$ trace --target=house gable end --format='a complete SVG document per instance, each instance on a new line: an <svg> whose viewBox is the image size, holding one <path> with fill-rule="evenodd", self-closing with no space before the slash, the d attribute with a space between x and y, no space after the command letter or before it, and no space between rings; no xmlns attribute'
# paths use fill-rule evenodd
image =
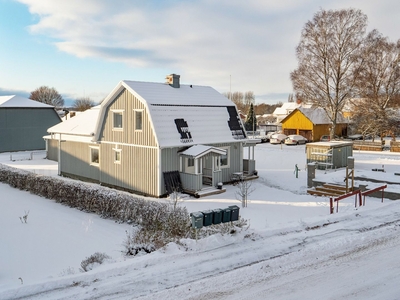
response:
<svg viewBox="0 0 400 300"><path fill-rule="evenodd" d="M100 130L99 139L103 142L109 142L125 144L137 145L155 147L157 144L152 124L149 115L146 103L137 97L130 91L124 88L112 99L114 100L108 102L108 106L105 108L105 115ZM139 123L141 127L137 127Z"/></svg>
<svg viewBox="0 0 400 300"><path fill-rule="evenodd" d="M281 121L283 129L288 128L300 128L303 130L312 130L314 125L312 121L298 109L296 109L284 119Z"/></svg>

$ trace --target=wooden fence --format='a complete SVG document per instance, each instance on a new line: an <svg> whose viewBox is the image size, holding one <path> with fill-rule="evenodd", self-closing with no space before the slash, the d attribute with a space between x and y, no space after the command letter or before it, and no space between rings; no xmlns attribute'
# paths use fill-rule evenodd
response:
<svg viewBox="0 0 400 300"><path fill-rule="evenodd" d="M353 144L353 150L375 151L382 151L384 146L384 142L378 141L374 142L370 141L354 141Z"/></svg>

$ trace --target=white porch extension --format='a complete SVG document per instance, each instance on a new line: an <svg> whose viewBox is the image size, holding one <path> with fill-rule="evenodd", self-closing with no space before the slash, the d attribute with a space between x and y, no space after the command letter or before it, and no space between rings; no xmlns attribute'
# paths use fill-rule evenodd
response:
<svg viewBox="0 0 400 300"><path fill-rule="evenodd" d="M179 170L183 188L187 193L192 194L198 197L218 193L226 191L218 184L222 182L222 174L220 160L221 155L225 155L227 150L211 146L199 145L195 145L179 153L180 155L179 166Z"/></svg>

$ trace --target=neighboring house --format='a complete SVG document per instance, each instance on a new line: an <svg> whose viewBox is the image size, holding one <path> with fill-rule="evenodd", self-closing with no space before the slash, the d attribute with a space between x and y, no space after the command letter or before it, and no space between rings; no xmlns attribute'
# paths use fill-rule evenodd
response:
<svg viewBox="0 0 400 300"><path fill-rule="evenodd" d="M283 103L282 107L277 107L274 111L272 115L277 118L276 119L276 123L278 124L291 113L297 108L303 107L306 108L311 108L312 105L310 104L305 103L299 100L295 101L297 102L289 102Z"/></svg>
<svg viewBox="0 0 400 300"><path fill-rule="evenodd" d="M330 132L331 122L323 108L304 108L300 107L291 112L288 116L281 121L283 133L287 135L296 134L302 135L310 141L318 141L322 135L329 135ZM340 113L338 117L336 129L335 134L339 136L343 136L347 135L347 121Z"/></svg>
<svg viewBox="0 0 400 300"><path fill-rule="evenodd" d="M9 96L0 96L0 152L26 151L35 150L44 150L46 145L43 137L47 132L48 128L62 121L61 120L53 106L45 104L15 95Z"/></svg>
<svg viewBox="0 0 400 300"><path fill-rule="evenodd" d="M200 196L205 190L217 191L216 187L222 188L219 183L231 182L233 173L255 174L254 150L255 142L247 138L235 105L228 99L209 86L180 85L180 76L173 74L167 77L169 83L154 83L131 81L121 81L101 104L49 129L48 146L50 158L59 160L59 174L123 189L146 195L160 197L170 193L180 181L184 191ZM248 151L243 151L245 147L249 147Z"/></svg>

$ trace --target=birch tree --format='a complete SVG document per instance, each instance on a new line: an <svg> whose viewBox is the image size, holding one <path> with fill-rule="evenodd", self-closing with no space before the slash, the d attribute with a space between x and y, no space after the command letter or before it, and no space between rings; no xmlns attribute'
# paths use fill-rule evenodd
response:
<svg viewBox="0 0 400 300"><path fill-rule="evenodd" d="M325 110L331 122L330 135L334 137L338 116L346 102L354 95L354 88L357 77L357 70L361 64L360 55L367 24L367 16L357 9L321 10L316 13L311 21L306 23L301 33L301 38L296 50L298 66L291 74L293 88L298 98L303 99Z"/></svg>
<svg viewBox="0 0 400 300"><path fill-rule="evenodd" d="M372 30L366 37L361 55L362 64L359 69L356 83L357 93L362 100L355 103L355 121L359 121L358 127L367 128L374 131L372 135L380 134L382 139L385 134L393 131L393 126L396 127L396 122L392 122L396 117L395 111L388 108L390 103L393 102L400 93L400 39L396 43L391 41L376 30Z"/></svg>

